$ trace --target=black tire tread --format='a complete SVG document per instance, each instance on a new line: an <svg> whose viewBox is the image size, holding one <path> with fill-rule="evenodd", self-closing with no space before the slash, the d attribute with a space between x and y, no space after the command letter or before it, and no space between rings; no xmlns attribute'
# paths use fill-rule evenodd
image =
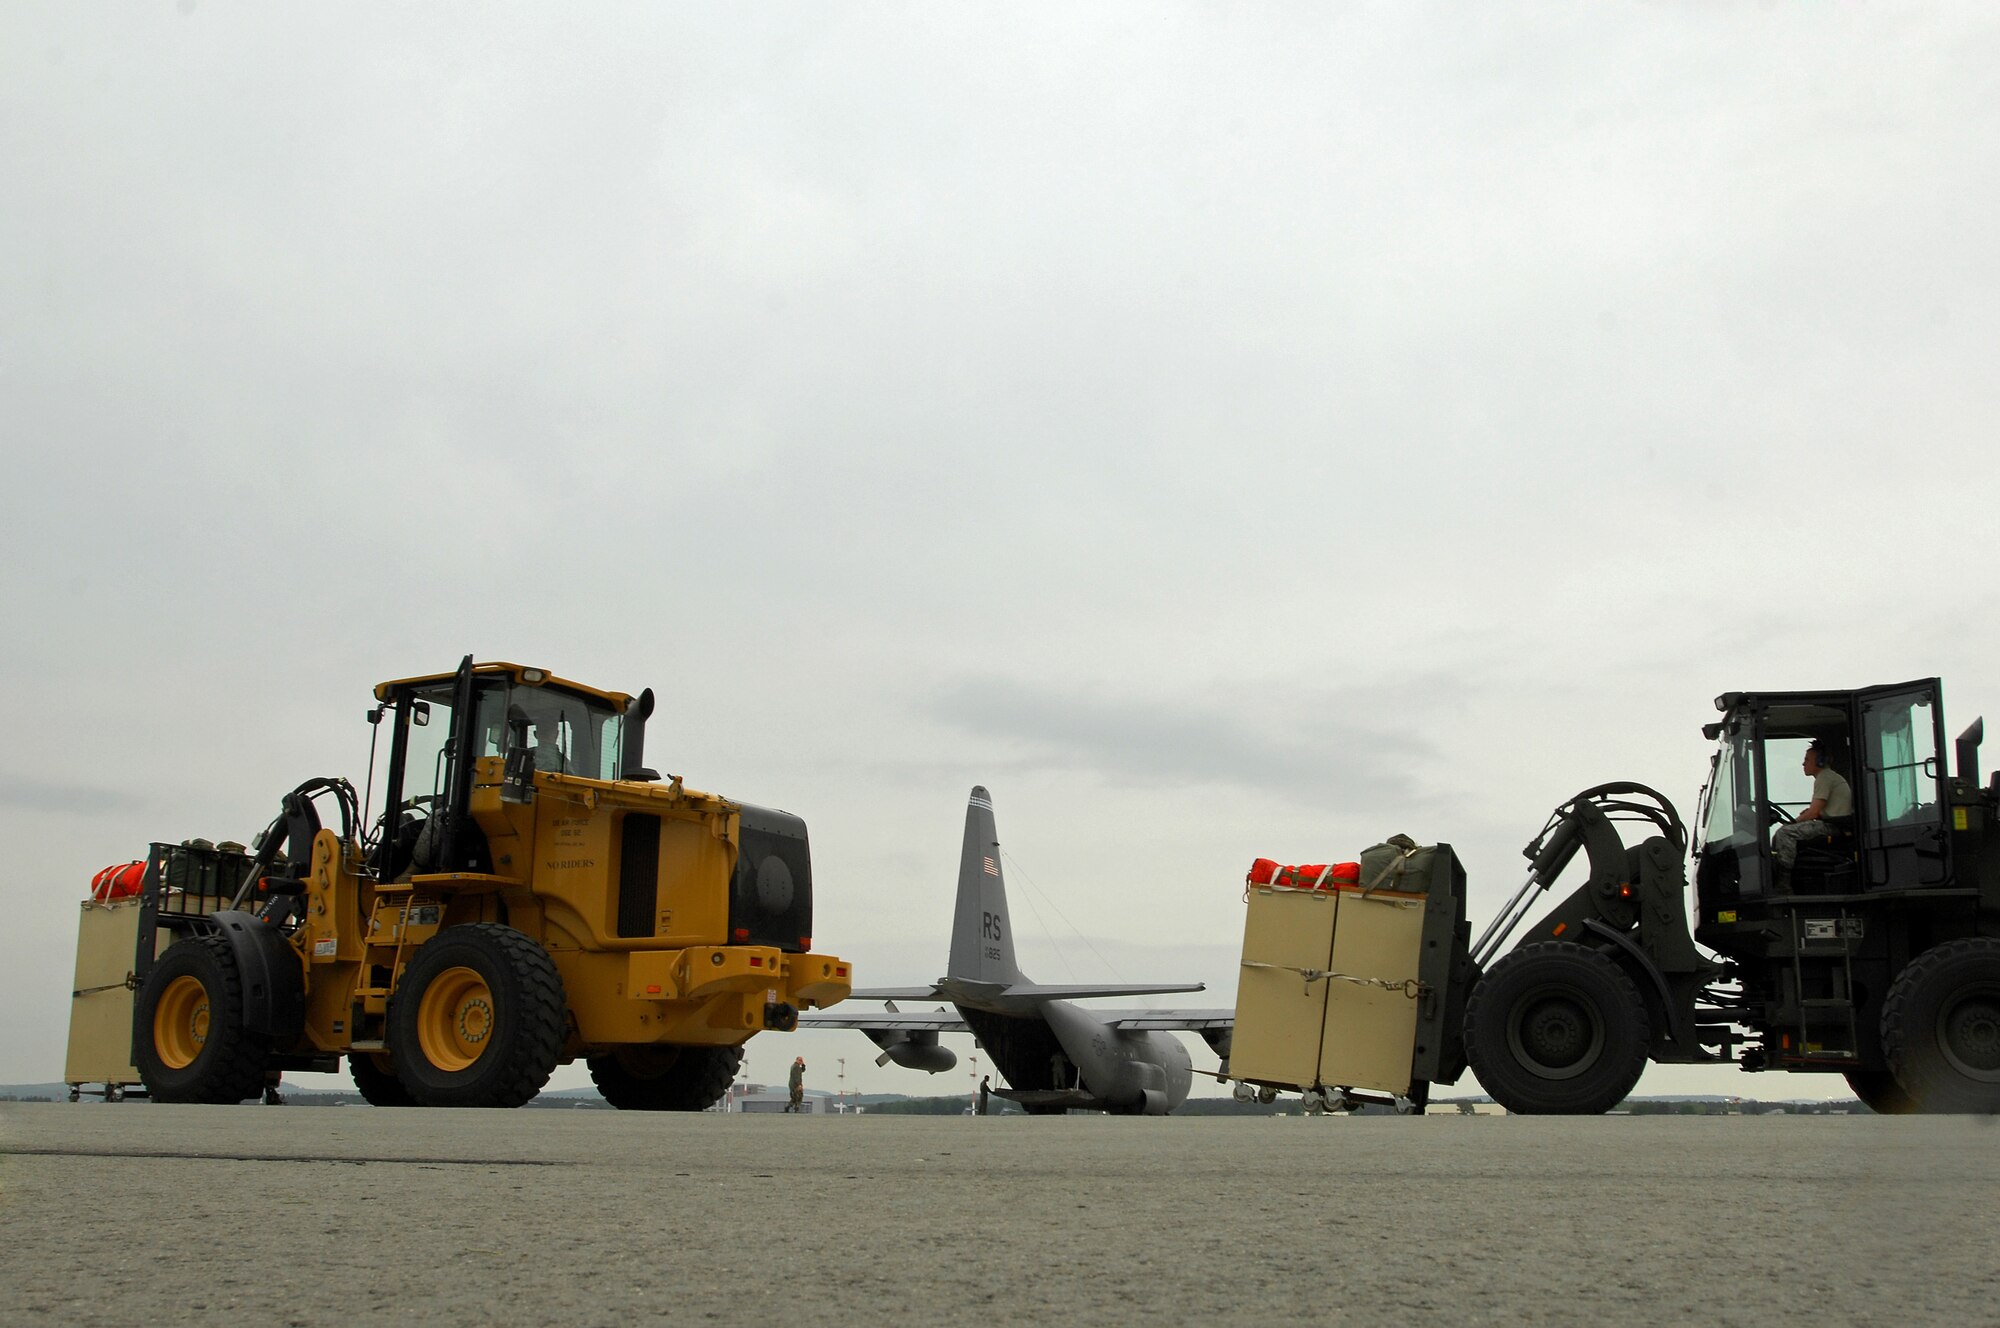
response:
<svg viewBox="0 0 2000 1328"><path fill-rule="evenodd" d="M1918 1104L1901 1086L1890 1072L1885 1070L1854 1070L1845 1072L1844 1078L1860 1102L1878 1115L1903 1115L1916 1114L1919 1109Z"/></svg>
<svg viewBox="0 0 2000 1328"><path fill-rule="evenodd" d="M621 1110L702 1111L721 1099L732 1084L743 1059L743 1047L685 1046L671 1064L658 1074L644 1075L631 1070L615 1053L589 1057L587 1063L594 1083L610 1105Z"/></svg>
<svg viewBox="0 0 2000 1328"><path fill-rule="evenodd" d="M421 1063L422 1053L414 1035L414 1011L423 993L407 968L392 997L387 1022L392 1033L391 1059L398 1064L398 1077L419 1105L508 1108L522 1106L537 1095L557 1065L566 1033L567 1006L560 974L546 948L524 933L499 923L472 923L443 929L424 945L410 967L418 969L419 985L429 976L423 968L425 951L442 941L486 951L510 971L518 988L511 1012L513 1041L499 1051L500 1061L489 1066L484 1058L462 1074L473 1077L443 1086L425 1083L422 1075L410 1072L403 1062ZM398 1016L403 1009L411 1010L408 1030L401 1026Z"/></svg>
<svg viewBox="0 0 2000 1328"><path fill-rule="evenodd" d="M1602 1114L1625 1099L1647 1064L1650 1020L1643 996L1624 968L1600 951L1570 942L1554 941L1525 945L1503 956L1470 991L1464 1015L1464 1039L1467 1058L1482 1087L1499 1103L1513 1114ZM1541 1080L1514 1064L1509 1052L1486 1044L1495 1029L1503 1040L1507 1009L1496 998L1512 969L1554 962L1581 964L1610 980L1613 1007L1600 1012L1608 1023L1622 1019L1630 1036L1623 1062L1606 1066L1606 1073L1581 1076L1597 1086L1585 1093L1586 1084L1563 1081L1564 1087L1549 1087L1554 1081ZM1607 1028L1607 1038L1615 1038L1615 1030ZM1605 1055L1616 1055L1615 1049L1607 1046Z"/></svg>
<svg viewBox="0 0 2000 1328"><path fill-rule="evenodd" d="M350 1076L358 1092L369 1105L377 1107L411 1107L419 1105L414 1096L394 1073L375 1064L374 1054L366 1052L356 1052L348 1055Z"/></svg>
<svg viewBox="0 0 2000 1328"><path fill-rule="evenodd" d="M139 996L139 1022L149 1032L138 1048L138 1069L152 1102L180 1104L234 1104L263 1094L269 1041L244 1027L242 978L228 939L212 934L189 937L170 946L157 962ZM202 1054L186 1073L172 1071L158 1059L151 1035L157 999L171 979L184 975L196 976L208 991L211 1024ZM205 964L213 964L213 979L198 970Z"/></svg>
<svg viewBox="0 0 2000 1328"><path fill-rule="evenodd" d="M1894 979L1884 1003L1880 1035L1892 1075L1921 1114L2000 1114L2000 1087L1966 1085L1937 1054L1934 1036L1924 1026L1922 1006L1934 1005L1939 993L1932 990L1954 964L1983 958L2000 968L2000 938L1978 936L1959 938L1936 945L1910 961Z"/></svg>

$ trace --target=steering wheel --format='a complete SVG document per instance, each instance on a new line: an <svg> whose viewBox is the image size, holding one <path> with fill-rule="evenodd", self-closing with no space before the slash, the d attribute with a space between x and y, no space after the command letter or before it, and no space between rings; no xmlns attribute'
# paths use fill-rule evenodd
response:
<svg viewBox="0 0 2000 1328"><path fill-rule="evenodd" d="M1775 824L1791 824L1797 819L1791 812L1774 802L1767 800L1764 804L1764 808L1771 821Z"/></svg>
<svg viewBox="0 0 2000 1328"><path fill-rule="evenodd" d="M370 858L371 866L379 865L393 844L400 843L402 852L407 853L413 850L418 839L434 819L434 805L441 800L437 794L427 794L406 799L392 807L385 808L375 826L377 846Z"/></svg>

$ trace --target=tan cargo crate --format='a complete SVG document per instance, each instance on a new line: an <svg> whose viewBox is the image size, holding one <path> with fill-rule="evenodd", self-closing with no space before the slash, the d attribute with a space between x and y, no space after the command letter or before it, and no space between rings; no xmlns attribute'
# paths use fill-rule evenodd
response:
<svg viewBox="0 0 2000 1328"><path fill-rule="evenodd" d="M1326 1011L1326 983L1307 980L1306 973L1330 969L1337 907L1337 892L1254 886L1249 896L1229 1063L1231 1077L1257 1083L1290 1087L1316 1085Z"/></svg>
<svg viewBox="0 0 2000 1328"><path fill-rule="evenodd" d="M1326 1000L1325 1020L1319 1048L1319 1083L1407 1095L1411 1082L1420 989L1419 976L1425 901L1422 896L1381 892L1368 894L1342 889L1339 896L1330 974L1322 984Z"/></svg>
<svg viewBox="0 0 2000 1328"><path fill-rule="evenodd" d="M1425 900L1418 895L1258 886L1250 889L1230 1062L1230 1076L1249 1082L1300 1089L1326 1085L1402 1094L1410 1090Z"/></svg>
<svg viewBox="0 0 2000 1328"><path fill-rule="evenodd" d="M139 1084L138 1070L130 1064L134 999L131 983L142 901L137 897L102 903L87 900L81 904L67 1052L64 1079L70 1084L104 1084L107 1089ZM167 939L163 932L158 940L163 948Z"/></svg>

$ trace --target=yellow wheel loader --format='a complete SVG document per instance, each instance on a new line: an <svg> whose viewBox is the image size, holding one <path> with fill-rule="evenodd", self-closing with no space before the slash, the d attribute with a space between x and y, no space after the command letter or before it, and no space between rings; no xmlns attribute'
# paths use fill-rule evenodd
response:
<svg viewBox="0 0 2000 1328"><path fill-rule="evenodd" d="M153 1100L233 1103L266 1091L286 1069L330 1069L345 1056L358 1089L374 1105L513 1107L533 1099L557 1065L584 1058L604 1098L620 1109L703 1110L726 1093L751 1035L795 1028L799 1011L838 1003L852 987L847 963L811 950L811 876L806 827L798 817L696 791L643 766L644 725L654 698L596 690L512 663L474 663L469 655L456 672L382 683L367 717L386 746L384 812L372 823L347 780L313 779L293 790L251 853L236 845L154 844L134 908L132 1062Z"/></svg>

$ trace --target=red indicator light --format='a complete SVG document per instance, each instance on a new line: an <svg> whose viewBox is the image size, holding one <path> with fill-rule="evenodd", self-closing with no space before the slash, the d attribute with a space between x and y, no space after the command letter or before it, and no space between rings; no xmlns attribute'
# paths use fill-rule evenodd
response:
<svg viewBox="0 0 2000 1328"><path fill-rule="evenodd" d="M745 928L736 928L733 933L733 939L738 942L746 942L749 938L749 931Z"/></svg>
<svg viewBox="0 0 2000 1328"><path fill-rule="evenodd" d="M1633 893L1629 885L1621 885L1620 890L1620 897L1629 898Z"/></svg>
<svg viewBox="0 0 2000 1328"><path fill-rule="evenodd" d="M1552 935L1558 937L1563 934L1567 927L1567 923L1559 923L1554 929Z"/></svg>
<svg viewBox="0 0 2000 1328"><path fill-rule="evenodd" d="M661 986L657 984L652 984L647 987L648 994L660 994L662 990Z"/></svg>
<svg viewBox="0 0 2000 1328"><path fill-rule="evenodd" d="M762 956L751 956L748 962L751 967L761 967L763 963Z"/></svg>
<svg viewBox="0 0 2000 1328"><path fill-rule="evenodd" d="M810 952L812 946L812 942L810 937L799 937L799 943L802 951Z"/></svg>
<svg viewBox="0 0 2000 1328"><path fill-rule="evenodd" d="M845 966L840 966L836 968L836 975L843 978L848 976L848 968Z"/></svg>

